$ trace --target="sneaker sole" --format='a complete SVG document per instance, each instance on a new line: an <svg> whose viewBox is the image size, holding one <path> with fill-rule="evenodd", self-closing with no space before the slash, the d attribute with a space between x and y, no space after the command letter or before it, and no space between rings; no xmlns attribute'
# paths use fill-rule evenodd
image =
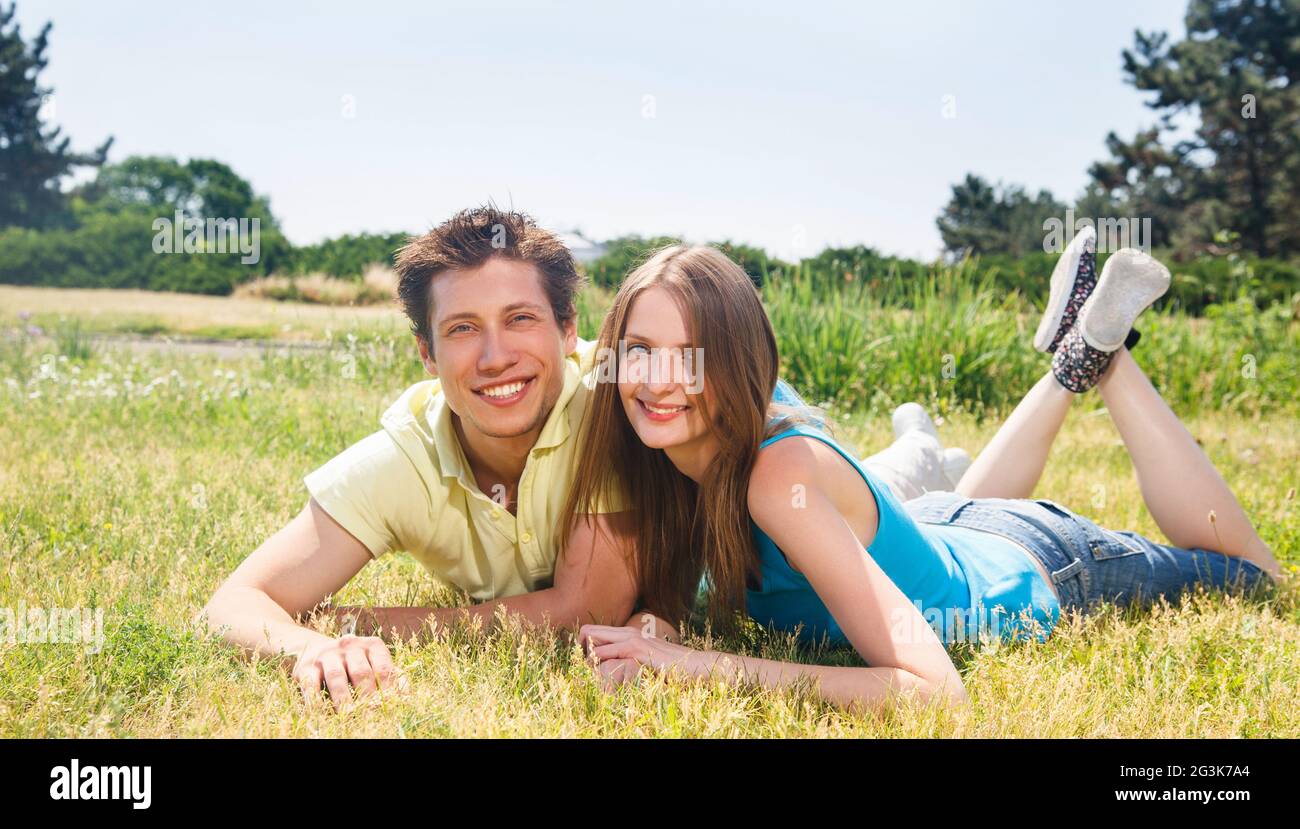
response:
<svg viewBox="0 0 1300 829"><path fill-rule="evenodd" d="M1092 348L1105 352L1114 352L1123 345L1138 316L1168 290L1171 278L1168 269L1156 259L1135 249L1125 247L1108 258L1092 295L1079 314L1078 326L1085 342Z"/></svg>
<svg viewBox="0 0 1300 829"><path fill-rule="evenodd" d="M1079 261L1089 238L1095 243L1095 229L1089 224L1071 242L1054 267L1050 281L1049 300L1042 319L1033 339L1033 345L1036 350L1046 353L1060 327L1063 315L1074 290L1074 286L1078 273Z"/></svg>

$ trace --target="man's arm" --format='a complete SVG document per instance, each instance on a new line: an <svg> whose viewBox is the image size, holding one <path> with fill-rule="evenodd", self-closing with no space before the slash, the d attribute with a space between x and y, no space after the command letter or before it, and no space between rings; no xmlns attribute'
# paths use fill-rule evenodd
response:
<svg viewBox="0 0 1300 829"><path fill-rule="evenodd" d="M498 608L533 625L576 630L582 623L615 624L627 618L635 604L637 592L632 573L632 531L625 512L578 517L567 548L558 558L552 586L535 592L484 602L469 607L449 608L385 607L381 608L339 608L337 614L356 618L356 631L386 637L404 638L427 631L430 621L442 626L457 620L478 620L485 630L494 626Z"/></svg>
<svg viewBox="0 0 1300 829"><path fill-rule="evenodd" d="M295 618L317 607L328 596L341 588L372 559L366 547L334 521L313 498L293 520L254 551L217 590L198 617L212 630L220 632L225 641L264 656L294 658L293 674L309 698L325 683L337 706L348 697L350 685L362 693L387 685L395 672L389 651L378 639L347 636L334 639L302 626Z"/></svg>

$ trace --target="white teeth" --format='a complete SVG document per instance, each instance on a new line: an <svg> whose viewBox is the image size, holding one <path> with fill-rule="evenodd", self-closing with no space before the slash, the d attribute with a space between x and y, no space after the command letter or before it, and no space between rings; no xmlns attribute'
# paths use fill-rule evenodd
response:
<svg viewBox="0 0 1300 829"><path fill-rule="evenodd" d="M671 414L682 410L686 407L682 406L663 408L654 406L643 402L647 409L654 413L661 414Z"/></svg>
<svg viewBox="0 0 1300 829"><path fill-rule="evenodd" d="M510 396L518 392L523 389L525 382L518 382L481 390L481 394L497 398L502 398Z"/></svg>

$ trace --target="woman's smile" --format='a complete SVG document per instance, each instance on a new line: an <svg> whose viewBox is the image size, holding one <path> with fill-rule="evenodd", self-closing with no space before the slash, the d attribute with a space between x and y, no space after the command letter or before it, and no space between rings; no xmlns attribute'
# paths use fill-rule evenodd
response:
<svg viewBox="0 0 1300 829"><path fill-rule="evenodd" d="M651 403L641 398L637 398L638 405L643 415L654 422L668 422L690 409L689 405L668 405Z"/></svg>

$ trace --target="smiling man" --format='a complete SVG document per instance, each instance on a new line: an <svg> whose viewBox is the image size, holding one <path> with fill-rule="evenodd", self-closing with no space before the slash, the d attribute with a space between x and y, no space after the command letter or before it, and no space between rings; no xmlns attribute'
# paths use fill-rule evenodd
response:
<svg viewBox="0 0 1300 829"><path fill-rule="evenodd" d="M594 344L577 339L575 297L582 280L564 243L523 214L485 207L464 211L403 248L398 257L399 293L424 365L433 378L409 387L381 418L381 427L305 477L310 499L297 516L250 555L216 592L204 610L208 626L248 651L294 659L293 675L309 698L324 685L337 705L352 695L388 686L395 679L391 654L381 637L366 635L325 636L302 625L298 620L342 587L373 558L405 549L438 579L462 589L477 603L467 608L344 608L359 632L404 637L459 616L477 617L490 626L499 607L536 624L571 628L586 622L619 624L632 613L635 597L626 533L611 503L576 524L564 556L559 549L559 519L577 462L579 428L594 382Z"/></svg>

